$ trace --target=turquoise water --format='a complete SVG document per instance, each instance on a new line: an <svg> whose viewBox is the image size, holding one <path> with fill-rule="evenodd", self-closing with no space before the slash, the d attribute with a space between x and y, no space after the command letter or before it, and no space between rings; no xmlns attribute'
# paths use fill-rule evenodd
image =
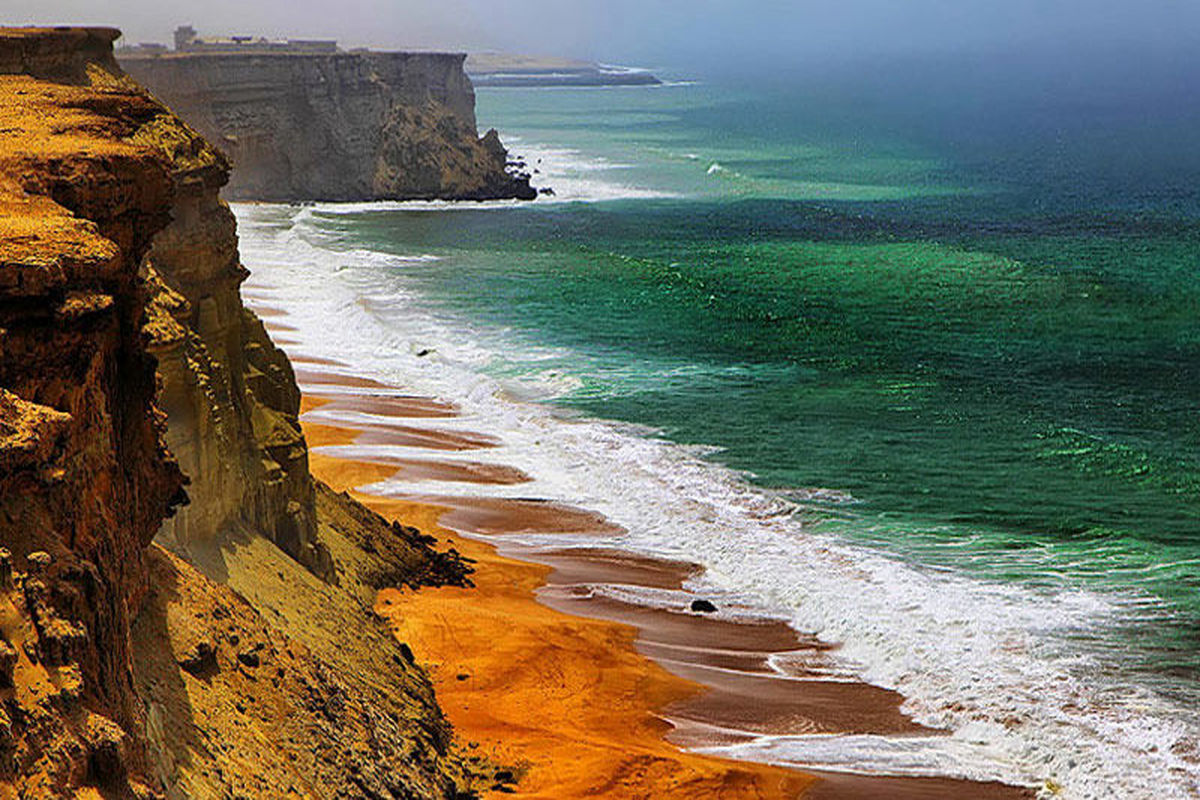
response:
<svg viewBox="0 0 1200 800"><path fill-rule="evenodd" d="M1200 156L1183 111L1164 112L1147 126L1145 110L1112 103L1054 110L1010 96L992 112L951 113L951 99L930 99L925 108L891 102L886 92L861 97L828 91L726 89L694 84L647 90L479 91L480 124L497 126L559 200L518 208L436 211L388 207L315 211L317 227L342 248L438 257L370 278L382 288L400 281L432 312L468 325L494 346L485 371L581 414L649 426L674 442L708 446L711 458L797 503L808 526L912 565L1043 594L1086 590L1120 610L1104 628L1059 623L1057 635L1090 654L1089 669L1137 683L1188 708L1200 699Z"/></svg>

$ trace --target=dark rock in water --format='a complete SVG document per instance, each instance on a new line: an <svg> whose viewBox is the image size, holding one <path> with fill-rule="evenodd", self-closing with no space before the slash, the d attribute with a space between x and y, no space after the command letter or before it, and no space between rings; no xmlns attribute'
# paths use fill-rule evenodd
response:
<svg viewBox="0 0 1200 800"><path fill-rule="evenodd" d="M425 357L431 354L432 351L429 349L422 349L416 353L416 357Z"/></svg>
<svg viewBox="0 0 1200 800"><path fill-rule="evenodd" d="M701 613L715 613L717 610L716 606L708 600L700 599L692 601L690 608L692 612Z"/></svg>
<svg viewBox="0 0 1200 800"><path fill-rule="evenodd" d="M542 187L539 191L540 194L546 196L556 196L556 193L554 189L550 187Z"/></svg>

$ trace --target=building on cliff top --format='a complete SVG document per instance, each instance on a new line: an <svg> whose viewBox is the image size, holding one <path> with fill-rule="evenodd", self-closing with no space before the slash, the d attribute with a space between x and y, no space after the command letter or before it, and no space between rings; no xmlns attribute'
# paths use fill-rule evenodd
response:
<svg viewBox="0 0 1200 800"><path fill-rule="evenodd" d="M257 53L312 54L330 54L340 52L336 40L311 40L303 39L271 40L266 38L241 35L226 37L200 37L195 28L188 24L177 28L174 34L175 51L184 53Z"/></svg>

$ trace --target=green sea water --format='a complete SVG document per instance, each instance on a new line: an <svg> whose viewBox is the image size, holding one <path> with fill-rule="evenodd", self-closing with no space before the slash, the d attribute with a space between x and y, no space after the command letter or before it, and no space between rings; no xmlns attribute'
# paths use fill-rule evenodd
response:
<svg viewBox="0 0 1200 800"><path fill-rule="evenodd" d="M711 457L796 500L814 525L912 564L1040 590L1098 591L1126 609L1115 630L1078 632L1083 644L1167 695L1193 702L1200 694L1200 156L1185 109L1163 112L1149 126L1145 110L1100 99L1082 109L1003 96L986 110L941 99L893 101L885 90L857 97L834 91L685 85L656 89L479 91L480 126L496 126L555 196L526 207L435 212L388 208L315 215L323 230L347 247L440 257L394 275L435 311L493 337L492 376L548 388L542 398L591 416L648 425L673 441L713 447Z"/></svg>

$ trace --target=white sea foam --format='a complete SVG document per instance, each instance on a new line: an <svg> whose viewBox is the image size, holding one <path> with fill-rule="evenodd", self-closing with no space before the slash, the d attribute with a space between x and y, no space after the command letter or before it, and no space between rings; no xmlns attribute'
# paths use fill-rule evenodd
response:
<svg viewBox="0 0 1200 800"><path fill-rule="evenodd" d="M600 63L596 65L601 71L609 74L618 75L646 74L651 72L650 68L619 65Z"/></svg>
<svg viewBox="0 0 1200 800"><path fill-rule="evenodd" d="M660 79L660 83L646 83L628 84L616 83L587 85L589 84L551 85L505 85L481 84L476 87L477 92L509 92L536 91L540 93L559 93L602 92L609 93L634 91L639 92L691 87L704 84L700 80L680 80Z"/></svg>
<svg viewBox="0 0 1200 800"><path fill-rule="evenodd" d="M538 203L595 202L614 200L667 198L675 196L668 192L631 183L625 173L633 169L633 165L586 154L574 149L551 147L510 135L505 140L513 153L525 161L529 170L540 170L534 177L534 184L550 186L556 194L539 198Z"/></svg>
<svg viewBox="0 0 1200 800"><path fill-rule="evenodd" d="M312 208L324 214L355 215L372 212L406 211L419 212L440 212L460 210L477 211L510 210L521 206L529 201L509 200L467 201L435 200L384 201L368 202L323 202L313 204Z"/></svg>
<svg viewBox="0 0 1200 800"><path fill-rule="evenodd" d="M629 532L610 541L632 551L698 562L706 568L695 588L757 606L760 613L784 616L800 630L843 645L836 653L840 670L904 693L907 710L921 722L953 731L942 737L764 737L720 751L728 755L839 770L948 775L1059 787L1063 798L1183 798L1200 794L1196 714L1107 671L1073 643L1072 634L1103 630L1122 618L1122 603L1103 595L1078 590L1040 591L980 580L950 571L927 569L804 527L785 498L753 487L739 474L702 459L698 450L671 445L636 427L557 414L486 374L504 335L430 308L403 281L404 260L370 251L328 251L311 217L296 211L291 227L281 232L278 223L286 208L239 206L244 260L253 272L248 288L286 311L302 352L352 362L357 370L403 387L402 391L453 399L464 411L455 424L501 437L504 447L478 456L517 466L536 480L519 487L457 487L454 492L543 496L599 511ZM379 267L391 267L391 281L379 281ZM415 348L432 347L435 353L418 359ZM548 544L547 537L530 537L530 544Z"/></svg>
<svg viewBox="0 0 1200 800"><path fill-rule="evenodd" d="M976 740L967 732L948 736L799 735L795 736L761 736L748 743L696 748L701 752L724 757L853 773L911 776L941 776L1001 781L1012 780L1011 772L1003 767L1006 758L1004 753L990 746L990 736L983 736Z"/></svg>

